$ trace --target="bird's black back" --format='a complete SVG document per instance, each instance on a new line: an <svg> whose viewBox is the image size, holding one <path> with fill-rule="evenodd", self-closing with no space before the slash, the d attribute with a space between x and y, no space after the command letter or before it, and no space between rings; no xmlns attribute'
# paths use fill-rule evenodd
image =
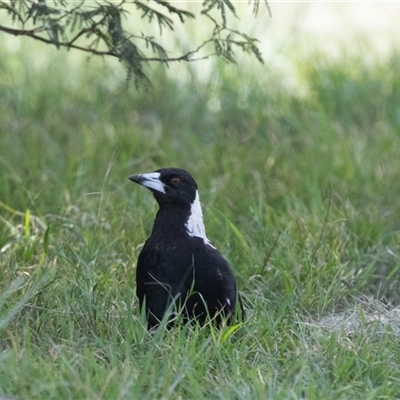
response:
<svg viewBox="0 0 400 400"><path fill-rule="evenodd" d="M145 302L150 327L157 325L170 305L174 301L178 307L182 306L184 317L197 319L200 323L204 323L208 313L211 318L215 317L219 321L218 313L229 315L235 311L237 291L235 278L227 262L215 248L204 242L202 238L188 236L184 229L167 222L164 226L159 225L163 217L158 214L152 234L145 244L139 256L137 267L137 293L141 308Z"/></svg>
<svg viewBox="0 0 400 400"><path fill-rule="evenodd" d="M139 256L137 266L137 293L141 309L145 308L149 328L157 326L171 306L182 312L184 319L194 319L203 324L209 317L220 324L223 317L230 317L235 311L238 296L235 277L227 262L206 238L196 183L188 172L174 168L160 170L150 174L134 175L129 179L148 188L152 191L160 207L155 220L152 231ZM243 307L239 297L240 305L243 313Z"/></svg>

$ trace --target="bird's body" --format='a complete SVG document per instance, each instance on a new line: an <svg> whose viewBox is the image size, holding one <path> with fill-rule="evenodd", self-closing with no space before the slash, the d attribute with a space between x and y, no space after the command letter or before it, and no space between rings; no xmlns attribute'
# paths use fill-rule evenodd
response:
<svg viewBox="0 0 400 400"><path fill-rule="evenodd" d="M160 207L155 220L151 235L146 242L139 256L137 266L137 293L141 309L145 306L149 329L157 326L170 306L181 311L185 319L194 319L204 324L208 316L219 324L223 317L230 317L235 311L238 296L235 277L227 262L211 243L206 236L196 182L187 171L175 168L165 168L152 173L131 176L129 179L150 189L157 201Z"/></svg>

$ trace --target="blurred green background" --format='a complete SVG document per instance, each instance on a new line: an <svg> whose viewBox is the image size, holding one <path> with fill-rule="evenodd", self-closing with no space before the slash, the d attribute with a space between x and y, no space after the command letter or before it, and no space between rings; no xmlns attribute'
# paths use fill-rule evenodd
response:
<svg viewBox="0 0 400 400"><path fill-rule="evenodd" d="M399 305L400 187L400 54L388 35L384 49L373 43L378 36L356 31L351 42L328 41L312 32L302 33L298 26L312 14L293 19L293 33L281 21L285 38L275 30L283 11L270 6L279 20L266 23L266 13L253 29L264 50L265 66L238 54L238 66L210 60L188 65L149 66L154 89L146 93L125 85L124 67L112 61L85 57L73 52L64 52L24 39L8 38L1 33L0 90L0 392L19 399L72 398L322 398L366 398L367 394L389 398L396 395L400 376L396 336L369 330L333 334L307 325L321 316L353 308L359 298L379 300L389 310ZM199 185L208 237L232 264L248 310L248 321L235 335L232 331L176 330L152 336L144 331L135 295L135 263L141 247L151 228L157 206L150 194L126 181L129 175L171 165L189 170Z"/></svg>

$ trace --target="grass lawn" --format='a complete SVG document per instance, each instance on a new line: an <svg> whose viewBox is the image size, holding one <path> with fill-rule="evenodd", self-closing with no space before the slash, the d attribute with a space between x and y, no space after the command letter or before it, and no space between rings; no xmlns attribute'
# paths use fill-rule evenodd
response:
<svg viewBox="0 0 400 400"><path fill-rule="evenodd" d="M189 68L184 70L184 82L174 79L174 72L155 68L152 77L154 89L146 94L124 86L121 66L111 66L100 60L75 60L73 54L47 49L48 55L40 63L27 41L25 47L11 53L1 48L0 67L0 395L17 399L358 399L398 398L400 391L400 291L400 53L393 52L388 58L366 63L360 52L330 60L319 52L310 58L293 57L291 75L272 66L237 67L221 63L204 82ZM135 267L139 251L150 231L157 207L150 193L127 181L129 175L171 165L189 170L199 184L208 237L229 261L235 272L249 317L238 330L186 327L147 333L135 293Z"/></svg>

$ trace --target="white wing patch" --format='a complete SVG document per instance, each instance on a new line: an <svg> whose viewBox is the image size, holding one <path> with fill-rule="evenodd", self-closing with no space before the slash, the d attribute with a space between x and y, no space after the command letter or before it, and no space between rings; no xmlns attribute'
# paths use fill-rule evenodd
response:
<svg viewBox="0 0 400 400"><path fill-rule="evenodd" d="M205 243L206 244L214 247L206 236L204 223L203 221L203 217L198 191L196 191L196 196L194 201L191 206L191 213L186 224L185 223L186 230L189 236L202 238Z"/></svg>

